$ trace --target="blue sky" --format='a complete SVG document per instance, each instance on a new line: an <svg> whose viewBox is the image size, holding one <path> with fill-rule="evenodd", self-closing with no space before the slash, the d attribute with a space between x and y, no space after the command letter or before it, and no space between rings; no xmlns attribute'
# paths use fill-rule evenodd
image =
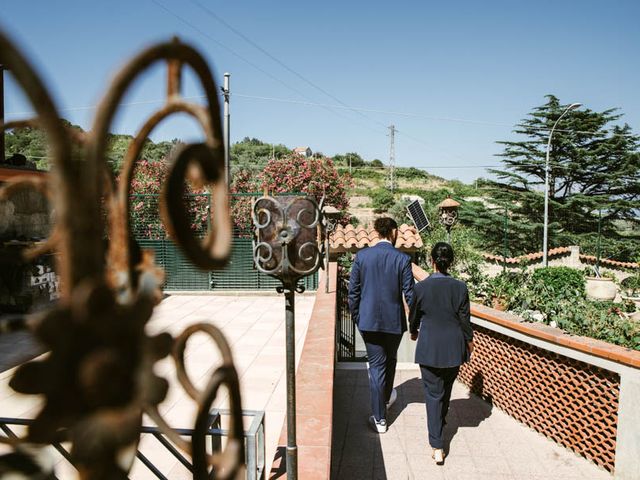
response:
<svg viewBox="0 0 640 480"><path fill-rule="evenodd" d="M199 49L209 61L218 84L226 70L232 74L232 143L248 136L292 147L305 145L329 155L355 150L367 159L389 161L388 125L396 125L396 163L401 166L426 167L431 173L468 182L485 175L483 165L498 165L499 140L513 139L512 127L534 107L544 103L544 94L553 93L566 103L579 102L596 111L618 106L635 133L640 131L640 67L638 63L640 1L448 1L275 1L149 0L97 2L62 0L54 2L0 0L0 26L22 46L45 78L63 116L89 130L95 110L78 108L97 104L111 77L123 61L147 45L176 35ZM124 101L143 102L163 99L165 71L159 66L143 77ZM131 134L159 104L122 106L112 131ZM200 138L196 125L186 118L171 119L154 133L154 140L178 138L187 140ZM5 87L7 119L30 108L10 76ZM212 12L287 66L289 71L229 29L208 12ZM188 96L202 94L197 84L189 77L183 93ZM348 105L368 110L357 113L345 109L303 104Z"/></svg>

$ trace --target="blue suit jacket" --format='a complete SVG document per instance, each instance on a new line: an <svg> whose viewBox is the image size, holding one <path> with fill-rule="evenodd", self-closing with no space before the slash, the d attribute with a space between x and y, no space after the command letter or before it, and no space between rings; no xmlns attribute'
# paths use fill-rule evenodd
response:
<svg viewBox="0 0 640 480"><path fill-rule="evenodd" d="M348 299L352 318L358 327L360 331L383 332L387 333L400 334L407 330L407 324L402 295L409 306L413 305L413 288L414 282L409 255L402 253L388 242L380 242L374 246L363 249L357 255L353 264L350 278Z"/></svg>
<svg viewBox="0 0 640 480"><path fill-rule="evenodd" d="M410 331L414 333L420 331L416 348L415 361L422 365L441 368L458 366L468 360L467 343L473 339L473 333L470 321L470 306L468 290L466 284L461 281L440 273L435 273L415 285L415 300L410 313Z"/></svg>

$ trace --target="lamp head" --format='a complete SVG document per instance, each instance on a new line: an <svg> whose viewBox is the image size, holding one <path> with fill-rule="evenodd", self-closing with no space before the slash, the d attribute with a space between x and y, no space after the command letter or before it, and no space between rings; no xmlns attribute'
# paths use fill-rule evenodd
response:
<svg viewBox="0 0 640 480"><path fill-rule="evenodd" d="M582 104L580 103L572 103L568 108L568 110L573 110L578 108L582 106Z"/></svg>

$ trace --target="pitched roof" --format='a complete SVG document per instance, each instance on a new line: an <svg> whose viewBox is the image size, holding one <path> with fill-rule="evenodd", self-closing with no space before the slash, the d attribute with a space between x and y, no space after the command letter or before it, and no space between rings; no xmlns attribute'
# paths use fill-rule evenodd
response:
<svg viewBox="0 0 640 480"><path fill-rule="evenodd" d="M335 252L355 252L363 248L377 244L379 240L379 236L372 226L361 226L355 227L352 225L343 226L338 224L330 236L330 249ZM413 225L402 224L398 228L398 238L396 243L396 247L404 251L415 251L423 247L422 238Z"/></svg>

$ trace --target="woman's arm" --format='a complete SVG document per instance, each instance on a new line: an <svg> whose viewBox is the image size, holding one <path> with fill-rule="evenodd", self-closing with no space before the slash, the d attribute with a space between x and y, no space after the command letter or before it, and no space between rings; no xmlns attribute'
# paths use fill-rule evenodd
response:
<svg viewBox="0 0 640 480"><path fill-rule="evenodd" d="M409 328L411 335L411 340L416 340L422 316L421 303L421 297L419 293L417 288L414 287L413 296L413 301L410 307L409 324Z"/></svg>
<svg viewBox="0 0 640 480"><path fill-rule="evenodd" d="M458 313L458 318L460 322L465 341L468 343L473 341L473 331L470 320L470 303L468 290L466 285L464 283L462 288L464 288L462 301L459 308Z"/></svg>

